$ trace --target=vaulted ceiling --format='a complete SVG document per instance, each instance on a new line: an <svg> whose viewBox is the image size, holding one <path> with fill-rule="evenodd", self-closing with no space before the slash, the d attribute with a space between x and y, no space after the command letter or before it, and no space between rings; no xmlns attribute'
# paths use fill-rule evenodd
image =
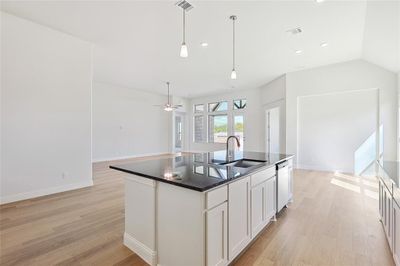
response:
<svg viewBox="0 0 400 266"><path fill-rule="evenodd" d="M381 1L372 3L363 1L326 1L319 3L312 1L192 1L194 8L187 13L187 42L190 57L184 59L179 57L182 29L182 11L170 1L14 1L1 1L1 10L22 17L93 43L94 69L94 77L96 81L111 83L128 87L165 93L165 81L171 81L173 94L185 97L193 97L225 90L251 88L260 86L285 73L354 59L363 58L395 72L399 71L400 5L397 1ZM237 16L237 67L238 79L233 81L229 78L232 65L232 25L229 16L233 14ZM302 33L294 35L286 31L298 27L302 28ZM208 47L201 47L201 42L208 42ZM320 47L323 42L328 43L326 47Z"/></svg>

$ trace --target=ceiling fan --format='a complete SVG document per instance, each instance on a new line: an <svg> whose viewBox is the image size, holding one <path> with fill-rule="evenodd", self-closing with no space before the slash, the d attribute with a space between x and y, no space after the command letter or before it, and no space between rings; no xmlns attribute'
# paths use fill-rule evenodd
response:
<svg viewBox="0 0 400 266"><path fill-rule="evenodd" d="M168 93L167 95L168 99L166 104L162 105L155 105L153 106L158 106L163 107L164 110L168 112L172 111L179 108L180 107L184 106L182 105L172 105L171 101L170 100L170 82L166 82L167 86Z"/></svg>

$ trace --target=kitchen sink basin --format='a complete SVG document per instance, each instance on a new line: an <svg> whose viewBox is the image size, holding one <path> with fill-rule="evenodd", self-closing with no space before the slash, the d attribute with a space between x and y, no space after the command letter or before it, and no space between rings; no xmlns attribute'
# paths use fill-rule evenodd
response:
<svg viewBox="0 0 400 266"><path fill-rule="evenodd" d="M221 165L225 165L230 166L242 168L249 168L251 167L260 165L264 163L263 161L259 161L253 160L241 159L243 160L240 160L228 163L221 164Z"/></svg>

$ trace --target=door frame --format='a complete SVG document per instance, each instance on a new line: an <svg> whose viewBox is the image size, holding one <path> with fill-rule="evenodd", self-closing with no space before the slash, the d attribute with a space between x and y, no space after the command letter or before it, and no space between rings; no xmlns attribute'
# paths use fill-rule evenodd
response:
<svg viewBox="0 0 400 266"><path fill-rule="evenodd" d="M265 152L268 153L270 152L270 146L268 146L268 140L270 132L269 132L267 120L268 111L272 109L278 108L279 112L279 153L285 153L286 151L286 134L285 111L285 100L283 99L279 99L279 100L263 105L264 117L264 144Z"/></svg>
<svg viewBox="0 0 400 266"><path fill-rule="evenodd" d="M172 151L173 153L177 153L181 152L185 150L187 130L186 125L186 113L184 112L174 111L173 114L172 125L173 123L172 130ZM181 117L182 127L182 138L181 142L182 142L181 148L176 148L175 143L176 128L175 121L177 120L175 120L177 116Z"/></svg>

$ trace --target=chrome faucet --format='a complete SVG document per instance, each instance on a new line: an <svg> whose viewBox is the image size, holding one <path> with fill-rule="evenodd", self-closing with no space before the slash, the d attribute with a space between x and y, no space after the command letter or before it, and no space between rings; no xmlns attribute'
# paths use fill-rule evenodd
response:
<svg viewBox="0 0 400 266"><path fill-rule="evenodd" d="M230 153L229 146L229 142L231 138L237 139L236 140L236 142L239 149L240 145L240 142L238 137L234 136L230 136L227 138L226 145L226 161L229 162L232 157L232 155Z"/></svg>

